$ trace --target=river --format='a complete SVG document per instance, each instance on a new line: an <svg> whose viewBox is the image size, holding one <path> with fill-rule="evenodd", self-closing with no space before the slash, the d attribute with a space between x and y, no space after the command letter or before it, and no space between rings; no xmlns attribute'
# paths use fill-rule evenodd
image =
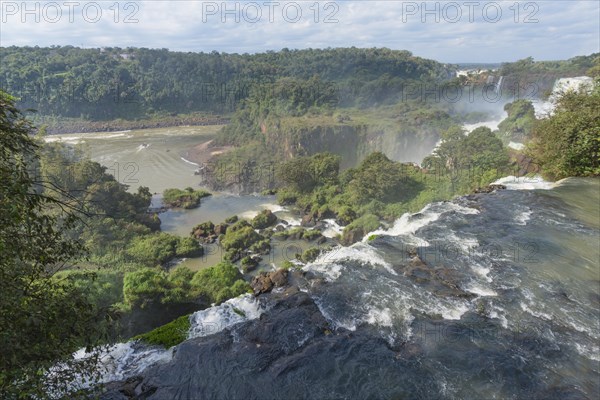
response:
<svg viewBox="0 0 600 400"><path fill-rule="evenodd" d="M184 399L192 397L228 398L245 393L247 398L350 398L495 399L514 398L565 399L596 398L600 391L600 312L600 233L600 181L596 179L567 179L554 184L543 181L505 178L508 190L459 198L453 201L430 204L418 213L402 215L390 229L377 231L378 239L364 241L325 254L305 266L296 279L301 291L286 297L242 297L194 314L188 341L166 351L134 342L117 345L106 354L106 382L141 375L144 387L153 391L150 399ZM243 317L233 310L243 310Z"/></svg>

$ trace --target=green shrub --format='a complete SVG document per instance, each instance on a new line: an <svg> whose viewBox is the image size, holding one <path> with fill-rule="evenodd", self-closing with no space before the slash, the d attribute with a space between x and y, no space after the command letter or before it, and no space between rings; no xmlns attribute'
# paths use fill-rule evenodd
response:
<svg viewBox="0 0 600 400"><path fill-rule="evenodd" d="M369 242L374 240L378 238L380 236L378 235L372 234L374 235L370 235L368 238L368 240Z"/></svg>
<svg viewBox="0 0 600 400"><path fill-rule="evenodd" d="M311 229L313 230L305 230L303 234L303 238L308 241L311 241L318 238L322 236L321 232L315 229Z"/></svg>
<svg viewBox="0 0 600 400"><path fill-rule="evenodd" d="M289 270L297 267L297 265L288 260L284 260L281 266L282 269Z"/></svg>
<svg viewBox="0 0 600 400"><path fill-rule="evenodd" d="M235 232L243 228L247 227L251 227L251 225L249 221L245 220L238 220L237 222L232 225L228 228L228 231Z"/></svg>
<svg viewBox="0 0 600 400"><path fill-rule="evenodd" d="M258 242L264 238L253 230L252 226L245 226L241 228L234 230L233 228L235 225L226 232L225 236L221 242L222 247L226 250L231 250L233 249L242 250L250 248L251 245Z"/></svg>
<svg viewBox="0 0 600 400"><path fill-rule="evenodd" d="M232 224L238 221L238 216L236 215L229 217L225 219L225 223Z"/></svg>
<svg viewBox="0 0 600 400"><path fill-rule="evenodd" d="M251 224L256 229L264 229L273 225L277 222L277 217L269 210L264 210L254 217Z"/></svg>
<svg viewBox="0 0 600 400"><path fill-rule="evenodd" d="M250 291L251 289L247 282L244 281L241 274L237 268L229 262L222 262L214 266L197 271L192 279L191 283L195 294L206 298L212 303L220 303L228 299Z"/></svg>
<svg viewBox="0 0 600 400"><path fill-rule="evenodd" d="M261 254L267 254L270 252L271 248L270 241L268 240L260 240L252 245L251 247L250 245L250 251Z"/></svg>
<svg viewBox="0 0 600 400"><path fill-rule="evenodd" d="M86 295L91 303L99 307L108 307L112 305L123 301L123 273L118 271L105 270L101 270L93 272L76 270L68 270L59 272L52 277L59 282L66 281Z"/></svg>
<svg viewBox="0 0 600 400"><path fill-rule="evenodd" d="M207 221L196 225L193 229L192 227L191 235L197 238L200 237L205 237L214 234L214 230L215 226L211 221Z"/></svg>
<svg viewBox="0 0 600 400"><path fill-rule="evenodd" d="M163 205L170 207L175 207L188 209L198 207L200 204L200 199L211 195L211 193L201 190L195 190L189 187L184 190L176 189L166 189L163 193Z"/></svg>
<svg viewBox="0 0 600 400"><path fill-rule="evenodd" d="M278 204L283 205L290 205L295 204L299 195L298 193L290 189L284 188L286 189L280 189L277 193L277 200Z"/></svg>
<svg viewBox="0 0 600 400"><path fill-rule="evenodd" d="M163 303L184 303L193 301L194 299L191 282L195 273L188 268L179 266L170 271L167 275L168 288L162 300Z"/></svg>
<svg viewBox="0 0 600 400"><path fill-rule="evenodd" d="M143 269L125 274L123 282L123 293L125 306L130 309L135 308L144 308L151 304L155 304L161 302L163 298L167 293L169 289L169 285L165 271L154 268L143 268Z"/></svg>
<svg viewBox="0 0 600 400"><path fill-rule="evenodd" d="M343 243L347 245L354 243L360 240L369 232L376 230L380 225L378 217L372 214L365 214L351 223L350 225L346 226L343 232L342 239Z"/></svg>
<svg viewBox="0 0 600 400"><path fill-rule="evenodd" d="M303 262L307 263L312 262L317 259L321 252L321 249L316 247L311 247L302 253L300 258Z"/></svg>
<svg viewBox="0 0 600 400"><path fill-rule="evenodd" d="M337 222L341 225L347 225L349 224L356 219L356 213L351 207L347 206L342 206L337 212Z"/></svg>
<svg viewBox="0 0 600 400"><path fill-rule="evenodd" d="M241 262L242 269L245 273L249 272L253 270L258 266L258 262L250 256L245 256L247 257L242 258L240 264Z"/></svg>
<svg viewBox="0 0 600 400"><path fill-rule="evenodd" d="M166 263L176 257L191 257L203 255L203 249L196 241L190 238L183 238L165 233L158 233L134 238L125 253L135 261L142 263L148 266L153 266Z"/></svg>
<svg viewBox="0 0 600 400"><path fill-rule="evenodd" d="M132 338L134 340L140 340L150 345L156 345L168 348L179 344L187 339L188 333L191 327L190 319L190 315L185 315L169 323L144 334L139 335Z"/></svg>

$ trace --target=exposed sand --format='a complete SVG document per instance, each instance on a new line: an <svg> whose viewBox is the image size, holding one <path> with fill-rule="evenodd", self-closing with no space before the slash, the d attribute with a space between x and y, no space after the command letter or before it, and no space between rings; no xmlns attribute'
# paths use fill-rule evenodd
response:
<svg viewBox="0 0 600 400"><path fill-rule="evenodd" d="M200 165L209 162L212 157L229 152L235 147L231 146L225 146L211 147L210 145L214 140L210 140L199 144L189 149L184 157L187 160Z"/></svg>

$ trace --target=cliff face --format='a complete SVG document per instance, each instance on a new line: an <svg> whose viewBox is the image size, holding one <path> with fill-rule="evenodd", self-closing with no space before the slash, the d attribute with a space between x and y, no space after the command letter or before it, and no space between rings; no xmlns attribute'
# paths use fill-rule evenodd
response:
<svg viewBox="0 0 600 400"><path fill-rule="evenodd" d="M280 124L263 125L263 132L267 146L275 153L289 159L295 156L303 156L310 155L320 152L330 152L342 157L341 167L346 168L355 166L371 152L380 151L395 161L414 162L418 163L432 151L440 137L440 133L434 129L428 129L420 130L398 126L397 129L372 127L362 124L321 124L314 126L285 127Z"/></svg>

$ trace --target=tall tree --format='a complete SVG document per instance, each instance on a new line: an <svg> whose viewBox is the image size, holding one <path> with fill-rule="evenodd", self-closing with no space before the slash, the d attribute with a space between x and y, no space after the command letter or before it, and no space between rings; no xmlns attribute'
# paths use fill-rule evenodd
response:
<svg viewBox="0 0 600 400"><path fill-rule="evenodd" d="M53 275L75 257L80 257L85 250L77 240L70 239L67 233L79 218L72 205L53 197L50 190L39 190L45 184L39 181L34 172L38 162L38 146L32 136L32 127L14 105L14 99L0 90L0 399L45 398L54 393L69 393L68 382L77 374L84 376L92 374L93 357L84 362L74 362L71 356L74 351L83 346L90 348L99 340L97 321L103 317L102 311L89 302L86 296L72 284L51 279ZM58 363L64 363L62 368L50 370Z"/></svg>
<svg viewBox="0 0 600 400"><path fill-rule="evenodd" d="M570 91L564 94L559 98L553 115L536 123L533 130L533 138L529 146L529 153L542 169L542 173L546 176L553 179L560 179L571 176L600 176L600 79L597 79L593 88L586 88L578 92Z"/></svg>

